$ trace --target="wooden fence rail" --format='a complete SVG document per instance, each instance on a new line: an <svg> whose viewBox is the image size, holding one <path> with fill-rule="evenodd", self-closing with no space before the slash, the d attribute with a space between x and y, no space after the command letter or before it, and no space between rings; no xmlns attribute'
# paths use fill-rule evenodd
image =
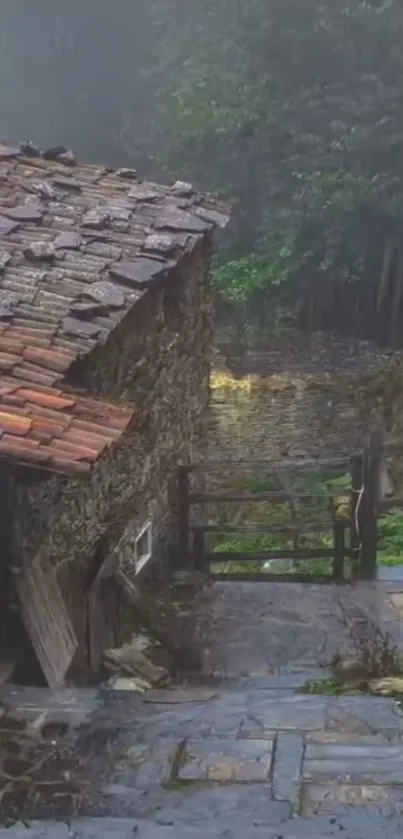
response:
<svg viewBox="0 0 403 839"><path fill-rule="evenodd" d="M330 577L334 580L343 580L345 559L352 559L355 576L370 579L376 577L377 535L377 517L380 510L388 509L398 502L403 505L403 498L379 499L380 473L383 451L381 435L376 432L371 434L361 450L353 452L349 458L308 459L275 461L266 464L256 460L242 461L219 461L189 464L179 467L178 495L179 523L179 549L182 562L207 570L212 563L251 562L322 559L331 565ZM339 516L333 503L333 515L328 522L303 519L299 524L278 521L249 523L191 522L191 511L196 505L202 514L209 504L243 505L263 502L295 505L298 501L319 498L319 493L294 492L287 489L257 492L219 492L193 491L190 486L190 476L233 472L238 474L248 470L262 471L262 466L268 476L286 473L322 475L329 479L349 471L351 477L350 489L339 495L348 496L348 515ZM333 547L307 547L251 552L212 551L209 546L209 534L233 534L278 533L295 535L333 531ZM293 572L289 574L273 574L273 578L295 580L302 575ZM387 445L387 451L403 452L403 442ZM338 501L336 492L330 502ZM268 579L269 575L265 572L262 578ZM312 576L301 576L312 581ZM329 582L329 574L324 577Z"/></svg>

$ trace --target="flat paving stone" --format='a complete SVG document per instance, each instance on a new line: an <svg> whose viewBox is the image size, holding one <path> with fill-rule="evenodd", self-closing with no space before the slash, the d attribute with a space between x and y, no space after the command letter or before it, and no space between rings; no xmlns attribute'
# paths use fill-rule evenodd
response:
<svg viewBox="0 0 403 839"><path fill-rule="evenodd" d="M207 741L190 741L186 743L181 756L181 764L176 776L182 781L194 781L235 782L267 781L269 776L273 751L273 741L266 740L262 741L252 740L237 741L233 742L229 741L205 740Z"/></svg>
<svg viewBox="0 0 403 839"><path fill-rule="evenodd" d="M140 742L129 743L114 751L110 751L109 760L114 766L114 782L134 786L140 789L148 788L151 784L159 784L169 780L178 749L178 742L173 739L163 739L152 745Z"/></svg>
<svg viewBox="0 0 403 839"><path fill-rule="evenodd" d="M206 828L194 827L187 825L181 825L176 823L170 826L150 824L139 831L136 835L136 839L245 839L268 839L268 835L267 828L263 828L251 826L247 827L245 825L241 827L217 825Z"/></svg>
<svg viewBox="0 0 403 839"><path fill-rule="evenodd" d="M30 687L8 684L2 684L0 688L0 704L8 708L48 710L66 708L82 712L86 711L90 713L102 705L102 700L99 689L93 688L58 688L54 689Z"/></svg>
<svg viewBox="0 0 403 839"><path fill-rule="evenodd" d="M131 839L140 835L139 831L142 823L135 819L113 818L104 817L106 818L82 818L74 819L70 822L69 829L69 836L75 839L99 839L99 837L108 837L108 839Z"/></svg>
<svg viewBox="0 0 403 839"><path fill-rule="evenodd" d="M289 820L292 814L291 802L271 800L269 783L216 783L203 781L174 786L169 790L151 791L137 800L134 815L163 825L182 824L204 828L216 824L222 824L223 828L238 825L258 827L273 827ZM129 814L122 807L121 814Z"/></svg>
<svg viewBox="0 0 403 839"><path fill-rule="evenodd" d="M403 797L402 789L398 787L390 787L368 783L369 784L318 784L308 783L303 785L301 800L301 815L311 818L317 815L326 813L334 816L343 815L353 807L360 808L372 808L378 812L382 812L384 816L390 816L402 813Z"/></svg>
<svg viewBox="0 0 403 839"><path fill-rule="evenodd" d="M208 702L216 698L219 692L212 690L205 689L201 688L187 689L157 690L152 690L146 693L142 701L146 704L172 705L181 704L191 704L204 702Z"/></svg>
<svg viewBox="0 0 403 839"><path fill-rule="evenodd" d="M6 828L0 827L0 839L70 839L71 835L67 823L52 821L38 821L25 824L17 823L13 824Z"/></svg>
<svg viewBox="0 0 403 839"><path fill-rule="evenodd" d="M309 668L304 672L299 671L292 673L267 673L263 675L258 675L250 674L246 677L243 677L236 680L235 684L237 688L245 692L268 691L297 691L305 685L307 681L323 680L326 676L326 672L321 668Z"/></svg>
<svg viewBox="0 0 403 839"><path fill-rule="evenodd" d="M249 707L249 718L244 720L240 728L239 737L252 739L270 736L271 732L278 730L311 731L320 730L325 727L326 709L328 697L306 695L300 696L294 695L286 696L279 702L271 698L259 696L254 697Z"/></svg>
<svg viewBox="0 0 403 839"><path fill-rule="evenodd" d="M275 748L275 753L272 777L273 794L275 799L280 800L286 800L297 803L299 795L302 769L302 764L305 745L303 736L299 734L281 732L277 738Z"/></svg>
<svg viewBox="0 0 403 839"><path fill-rule="evenodd" d="M344 744L315 744L307 747L304 763L303 772L304 780L331 780L361 784L403 784L403 747L378 745Z"/></svg>
<svg viewBox="0 0 403 839"><path fill-rule="evenodd" d="M326 719L324 727L326 731L348 732L354 740L354 735L359 735L383 733L403 733L403 717L396 712L396 705L392 699L354 696L346 696L344 697L330 698L326 706Z"/></svg>

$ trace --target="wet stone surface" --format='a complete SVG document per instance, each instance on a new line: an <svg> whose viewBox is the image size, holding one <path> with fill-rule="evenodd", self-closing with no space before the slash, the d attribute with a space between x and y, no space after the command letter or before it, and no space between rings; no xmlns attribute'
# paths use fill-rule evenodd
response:
<svg viewBox="0 0 403 839"><path fill-rule="evenodd" d="M68 835L81 836L146 837L245 838L319 836L342 835L356 839L402 835L403 789L403 720L393 700L360 695L335 697L297 693L306 680L325 677L316 649L308 655L309 639L314 636L321 647L334 629L338 643L348 642L333 614L337 604L333 588L304 586L305 603L298 585L255 585L255 608L249 585L229 584L233 596L220 584L208 591L214 621L215 605L223 594L224 608L221 629L243 623L245 652L238 661L229 643L226 652L220 631L212 639L204 677L143 695L125 691L16 689L6 685L0 697L0 782L2 786L2 811L9 820L41 818L68 822ZM399 600L390 601L391 582L342 590L346 602L362 598L367 607L393 621ZM223 656L224 677L210 676L209 660ZM34 833L31 837L66 835L61 825ZM9 827L6 839L14 839L22 828ZM295 643L304 654L299 660L295 655ZM255 656L247 670L248 650ZM286 666L279 668L280 649Z"/></svg>
<svg viewBox="0 0 403 839"><path fill-rule="evenodd" d="M265 781L269 779L273 750L273 741L265 740L237 741L233 742L212 740L194 741L186 741L180 755L180 765L175 775L178 780L191 781L236 782Z"/></svg>

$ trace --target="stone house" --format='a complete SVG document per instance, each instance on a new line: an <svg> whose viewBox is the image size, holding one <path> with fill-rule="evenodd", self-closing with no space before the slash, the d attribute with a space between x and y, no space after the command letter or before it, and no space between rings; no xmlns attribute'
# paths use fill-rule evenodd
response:
<svg viewBox="0 0 403 839"><path fill-rule="evenodd" d="M141 181L133 170L78 164L70 152L61 147L43 153L29 143L16 148L0 145L0 440L1 529L0 588L0 658L10 658L29 668L29 654L52 687L82 671L97 670L104 647L119 643L119 586L116 580L116 568L134 576L158 562L167 565L175 553L177 466L202 455L209 390L209 357L212 325L209 273L213 228L227 224L227 209L180 181L169 188Z"/></svg>

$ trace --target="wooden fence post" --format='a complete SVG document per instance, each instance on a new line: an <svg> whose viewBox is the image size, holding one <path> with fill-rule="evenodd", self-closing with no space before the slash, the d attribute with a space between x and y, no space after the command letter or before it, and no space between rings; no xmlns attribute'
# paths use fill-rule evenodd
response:
<svg viewBox="0 0 403 839"><path fill-rule="evenodd" d="M178 541L179 563L179 567L186 567L189 563L189 476L187 466L178 466Z"/></svg>
<svg viewBox="0 0 403 839"><path fill-rule="evenodd" d="M361 576L365 579L372 579L376 577L377 563L377 511L379 492L379 479L382 456L382 439L380 431L372 432L364 454L364 478L365 488L361 505L360 525L361 535Z"/></svg>
<svg viewBox="0 0 403 839"><path fill-rule="evenodd" d="M334 551L333 568L332 568L334 580L339 581L343 580L344 576L344 564L345 542L345 522L336 519L334 523Z"/></svg>
<svg viewBox="0 0 403 839"><path fill-rule="evenodd" d="M359 501L364 478L363 476L364 460L363 453L353 456L351 470L351 515L350 538L350 546L352 553L352 576L355 577L359 574L360 566L360 535L357 526L357 505Z"/></svg>
<svg viewBox="0 0 403 839"><path fill-rule="evenodd" d="M205 542L204 535L204 530L202 526L195 528L193 534L193 558L194 566L197 570L201 572L205 570L204 543Z"/></svg>

